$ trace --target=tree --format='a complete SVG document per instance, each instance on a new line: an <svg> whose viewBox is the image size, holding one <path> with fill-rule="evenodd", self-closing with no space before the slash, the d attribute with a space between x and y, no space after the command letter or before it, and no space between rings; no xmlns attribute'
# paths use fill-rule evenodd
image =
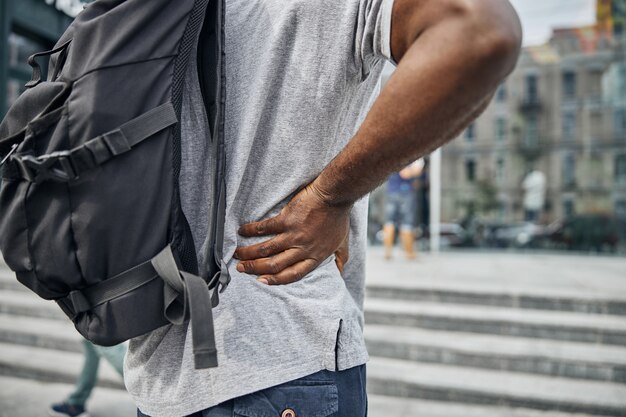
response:
<svg viewBox="0 0 626 417"><path fill-rule="evenodd" d="M486 215L497 209L499 206L497 195L497 188L495 187L490 179L485 179L477 182L476 187L476 206L478 213Z"/></svg>

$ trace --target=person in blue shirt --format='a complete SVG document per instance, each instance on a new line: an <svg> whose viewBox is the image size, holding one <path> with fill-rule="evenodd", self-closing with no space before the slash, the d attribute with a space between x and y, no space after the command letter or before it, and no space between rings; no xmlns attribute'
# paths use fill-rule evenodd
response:
<svg viewBox="0 0 626 417"><path fill-rule="evenodd" d="M416 222L417 200L417 196L414 185L416 179L421 174L424 167L424 163L423 159L419 159L399 172L391 175L387 182L386 195L385 218L385 224L383 228L385 253L385 258L389 260L392 256L393 247L395 239L395 224L399 224L399 233L400 240L405 252L407 259L411 260L416 259L416 255L414 246Z"/></svg>

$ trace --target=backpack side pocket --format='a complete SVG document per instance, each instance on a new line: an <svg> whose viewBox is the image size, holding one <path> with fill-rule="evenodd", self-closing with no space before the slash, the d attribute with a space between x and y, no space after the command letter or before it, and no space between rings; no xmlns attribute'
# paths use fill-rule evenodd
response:
<svg viewBox="0 0 626 417"><path fill-rule="evenodd" d="M0 249L7 264L13 271L18 272L32 271L33 267L31 256L28 244L28 228L24 205L25 199L30 183L17 180L11 180L3 179L0 195L0 210L2 210L2 216L0 216Z"/></svg>
<svg viewBox="0 0 626 417"><path fill-rule="evenodd" d="M67 112L66 101L72 86L64 82L45 82L25 92L14 107L13 114L9 114L4 123L6 131L14 134L8 139L20 141L12 144L14 153L7 158L2 169L3 184L0 190L0 249L9 267L17 273L18 280L42 297L48 299L58 298L68 292L68 288L81 284L82 278L76 259L71 226L71 207L67 184L48 180L52 177L61 175L62 167L45 157L68 146ZM45 109L37 115L37 109Z"/></svg>

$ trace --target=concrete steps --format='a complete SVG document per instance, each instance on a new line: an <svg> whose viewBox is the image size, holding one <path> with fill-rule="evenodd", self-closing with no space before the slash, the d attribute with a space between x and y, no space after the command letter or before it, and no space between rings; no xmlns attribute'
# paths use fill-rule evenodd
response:
<svg viewBox="0 0 626 417"><path fill-rule="evenodd" d="M66 352L83 353L82 339L69 320L62 320L28 317L5 315L0 315L0 343L10 344L43 348Z"/></svg>
<svg viewBox="0 0 626 417"><path fill-rule="evenodd" d="M24 378L42 381L74 384L84 362L82 353L55 350L16 344L0 343L0 375ZM106 361L101 361L101 367L98 374L98 385L111 388L124 389L122 378L117 373Z"/></svg>
<svg viewBox="0 0 626 417"><path fill-rule="evenodd" d="M49 319L68 320L68 318L56 304L55 302L41 299L33 293L22 291L5 291L0 291L0 314L4 314L12 316L17 316Z"/></svg>
<svg viewBox="0 0 626 417"><path fill-rule="evenodd" d="M0 376L0 382L4 378L18 377L23 379L48 383L74 384L83 364L83 354L82 339L69 320L54 302L41 299L20 284L10 272L0 269ZM124 389L122 378L117 373L106 361L102 359L98 377L98 386L117 390Z"/></svg>
<svg viewBox="0 0 626 417"><path fill-rule="evenodd" d="M489 405L563 412L571 413L575 412L593 415L626 416L626 386L604 382L575 380L517 373L504 373L497 371L434 364L414 363L403 360L380 358L372 358L368 366L368 390L372 393L447 402L459 402L471 404Z"/></svg>
<svg viewBox="0 0 626 417"><path fill-rule="evenodd" d="M492 255L445 255L445 259L424 257L418 262L383 262L382 253L370 258L365 306L366 325L365 337L371 357L368 369L368 388L372 412L386 412L388 416L417 417L442 417L601 416L626 416L626 284L623 278L626 264L625 260L547 256L532 256Z"/></svg>
<svg viewBox="0 0 626 417"><path fill-rule="evenodd" d="M388 299L438 303L488 306L521 309L546 310L598 314L626 315L626 294L616 293L610 294L589 292L583 293L579 290L573 289L513 286L509 285L501 286L488 285L471 282L427 282L408 279L391 279L384 282L376 282L367 286L367 297L378 299Z"/></svg>
<svg viewBox="0 0 626 417"><path fill-rule="evenodd" d="M483 417L487 416L496 417L572 417L573 415L564 413L511 409L503 407L496 407L462 404L444 404L430 401L371 395L369 395L369 417ZM49 405L66 397L73 387L69 384L53 383L48 383L26 379L0 376L0 403L2 407L1 416L12 417L25 417L44 416ZM132 417L136 415L136 409L128 394L121 390L104 388L98 388L88 403L88 409L91 417ZM591 417L588 415L576 414L575 417Z"/></svg>
<svg viewBox="0 0 626 417"><path fill-rule="evenodd" d="M368 397L369 417L590 417L589 414L534 410L523 408L513 408L502 406L479 405L463 403L443 402L395 397L370 394Z"/></svg>
<svg viewBox="0 0 626 417"><path fill-rule="evenodd" d="M464 282L456 276L454 280L399 279L397 274L388 279L368 282L365 337L372 358L368 368L368 390L370 394L370 417L553 417L626 416L626 292L587 290L580 278L570 287L531 286L525 283L479 280ZM4 379L19 376L24 383L51 385L73 383L82 363L81 338L54 302L41 300L16 281L12 273L0 267L0 376L0 392ZM103 368L101 385L118 389L124 388L119 377L106 363ZM611 266L617 275L622 270L617 263ZM401 268L416 268L404 263Z"/></svg>
<svg viewBox="0 0 626 417"><path fill-rule="evenodd" d="M427 363L439 363L448 365L489 369L513 372L520 372L562 377L626 383L626 347L618 346L511 337L504 337L493 335L437 331L425 329L395 326L368 325L364 331L369 353L373 356Z"/></svg>
<svg viewBox="0 0 626 417"><path fill-rule="evenodd" d="M620 316L599 315L578 313L515 309L498 307L437 303L425 303L409 301L367 298L365 304L365 319L367 324L372 324L417 327L438 330L491 334L509 336L607 344L626 346L626 319Z"/></svg>
<svg viewBox="0 0 626 417"><path fill-rule="evenodd" d="M29 290L27 288L17 281L13 272L0 267L0 291L7 290L25 292Z"/></svg>
<svg viewBox="0 0 626 417"><path fill-rule="evenodd" d="M73 384L43 382L24 378L0 376L0 417L41 417L49 415L47 411L51 404L60 402L73 391ZM87 404L90 417L136 417L136 408L130 396L122 390L98 387L94 392Z"/></svg>

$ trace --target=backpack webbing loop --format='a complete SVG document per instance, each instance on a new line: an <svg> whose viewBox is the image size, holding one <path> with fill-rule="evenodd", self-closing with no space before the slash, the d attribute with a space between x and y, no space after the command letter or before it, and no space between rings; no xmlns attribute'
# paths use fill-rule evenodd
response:
<svg viewBox="0 0 626 417"><path fill-rule="evenodd" d="M36 86L42 82L42 72L39 63L35 60L39 57L52 55L59 52L63 52L64 55L68 47L73 39L69 39L69 40L57 47L51 50L42 52L36 53L32 55L28 58L28 64L32 67L33 71L32 76L30 81L25 84L25 88L31 88ZM56 67L54 73L55 76L58 75L58 67Z"/></svg>
<svg viewBox="0 0 626 417"><path fill-rule="evenodd" d="M16 177L32 182L41 182L47 180L62 182L72 181L91 169L106 162L114 157L127 152L148 138L178 122L174 108L170 101L133 119L114 130L92 139L69 151L60 151L39 156L25 155L12 155L9 159L17 165Z"/></svg>
<svg viewBox="0 0 626 417"><path fill-rule="evenodd" d="M86 312L106 302L116 298L134 290L158 277L157 273L152 266L151 261L147 261L115 276L90 287L80 290L73 291L63 298L56 300L56 301L70 317L73 321L78 314Z"/></svg>
<svg viewBox="0 0 626 417"><path fill-rule="evenodd" d="M191 322L192 340L195 368L200 369L217 366L217 351L215 345L214 326L212 312L212 301L208 285L201 277L179 270L169 244L165 249L160 252L151 262L158 274L166 283L164 295L164 313L169 322L179 325L184 323L189 316ZM180 299L182 295L182 304Z"/></svg>
<svg viewBox="0 0 626 417"><path fill-rule="evenodd" d="M216 304L209 290L209 285L201 277L179 270L170 245L150 260L107 280L85 289L72 291L69 295L56 301L59 306L74 320L79 314L87 312L97 306L128 293L159 277L164 281L164 298L163 313L166 319L172 324L181 325L190 320L191 326L195 367L201 369L217 366L217 351L215 343L214 328L212 309ZM214 294L218 292L216 288Z"/></svg>

